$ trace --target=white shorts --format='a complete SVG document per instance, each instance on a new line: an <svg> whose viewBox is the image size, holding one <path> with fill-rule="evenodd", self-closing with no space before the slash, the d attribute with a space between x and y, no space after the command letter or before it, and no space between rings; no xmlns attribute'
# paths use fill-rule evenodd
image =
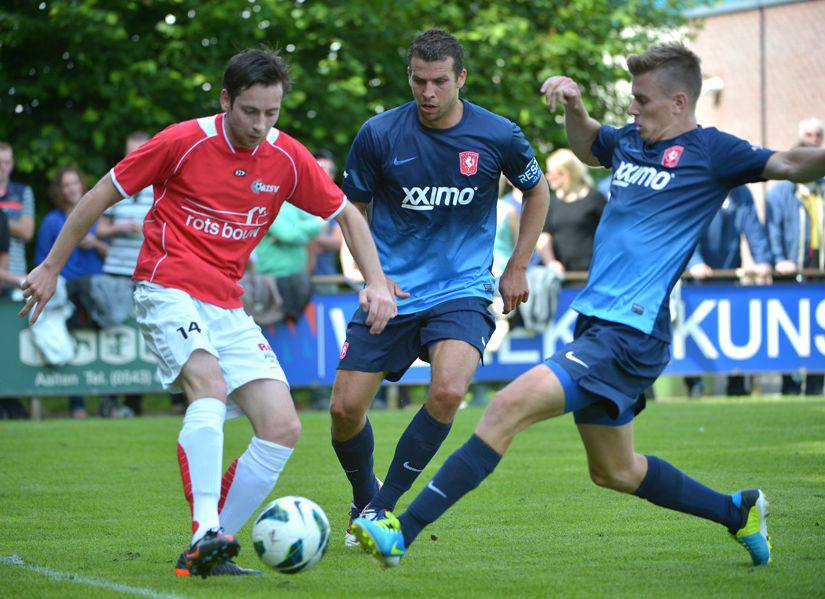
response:
<svg viewBox="0 0 825 599"><path fill-rule="evenodd" d="M141 281L137 285L134 293L137 323L148 348L158 360L158 376L165 389L178 390L175 382L188 358L197 349L205 350L217 358L222 372L228 395L244 384L256 379L273 379L289 384L275 354L259 327L243 308L231 309L222 308L193 298L184 291ZM236 410L229 410L226 417L237 415Z"/></svg>

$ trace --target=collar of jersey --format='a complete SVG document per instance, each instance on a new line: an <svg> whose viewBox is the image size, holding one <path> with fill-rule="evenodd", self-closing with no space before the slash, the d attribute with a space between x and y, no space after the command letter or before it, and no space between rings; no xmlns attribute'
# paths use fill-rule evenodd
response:
<svg viewBox="0 0 825 599"><path fill-rule="evenodd" d="M244 154L255 155L260 145L260 143L251 149L245 148L234 148L234 147L229 138L225 127L225 123L226 113L221 113L221 129L224 140L230 150L234 154Z"/></svg>

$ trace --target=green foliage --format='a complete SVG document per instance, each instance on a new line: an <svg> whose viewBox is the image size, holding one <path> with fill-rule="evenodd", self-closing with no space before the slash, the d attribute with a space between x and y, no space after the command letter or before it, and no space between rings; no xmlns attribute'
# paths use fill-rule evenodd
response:
<svg viewBox="0 0 825 599"><path fill-rule="evenodd" d="M357 129L370 116L411 99L406 79L406 48L416 33L434 25L453 31L465 44L469 74L465 95L473 101L518 122L539 151L564 143L564 134L537 94L540 81L550 73L565 73L584 83L594 116L601 118L617 104L612 82L625 76L622 67L602 57L623 56L647 46L654 32L677 26L688 0L512 0L507 3L416 0L400 3L385 1L248 0L243 2L204 2L197 0L16 0L0 8L0 112L0 137L15 144L18 177L45 190L45 177L65 163L76 163L96 178L122 156L124 136L135 128L156 132L171 123L219 111L218 96L224 64L235 51L262 43L281 49L290 62L296 89L287 97L279 126L312 148L330 147L342 161Z"/></svg>

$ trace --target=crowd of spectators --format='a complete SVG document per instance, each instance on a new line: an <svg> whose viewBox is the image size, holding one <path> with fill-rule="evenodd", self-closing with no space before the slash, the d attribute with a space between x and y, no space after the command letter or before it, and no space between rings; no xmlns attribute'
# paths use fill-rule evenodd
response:
<svg viewBox="0 0 825 599"><path fill-rule="evenodd" d="M702 237L685 271L693 285L711 281L731 283L765 283L774 274L795 276L802 283L805 269L825 270L825 180L802 183L780 182L767 190L762 220L750 190L745 185L732 191ZM247 276L274 282L261 290L251 285L244 304L251 313L271 316L265 324L300 314L312 294L340 291L339 275L352 288L363 282L335 221L325 222L286 203L253 255ZM610 194L610 176L595 184L588 169L567 149L553 152L546 161L546 174L551 190L550 207L530 270L555 273L549 279L581 284L592 257L595 232ZM85 286L76 282L99 276L109 277L111 284L131 289L131 278L142 241L142 223L154 201L153 189L147 188L109 208L73 253L61 272L73 301ZM19 299L19 285L27 271L26 244L35 238L35 199L31 187L11 180L15 158L11 145L0 140L0 293L7 298ZM54 207L40 222L34 247L34 265L44 260L69 214L87 189L86 175L74 166L63 166L54 175L49 186ZM494 276L500 276L515 244L521 210L521 194L503 179L497 209L497 225L492 268ZM823 394L823 374L785 373L782 384L782 394ZM500 300L491 307L497 319L497 330L487 349L494 353L510 329L525 325L523 314L502 315ZM142 411L140 395L126 395L122 406L113 395L102 400L104 416L139 415ZM798 146L822 146L825 129L821 120L813 118L800 122ZM727 382L727 395L741 395L750 393L745 376L729 376ZM337 175L334 155L321 149L314 156L333 180ZM151 137L138 131L127 137L125 150L128 155ZM685 377L689 396L697 397L705 393L701 377ZM88 415L82 397L69 397L71 415L80 418ZM22 410L16 399L0 399L0 415ZM472 388L477 402L482 404L488 389L482 385ZM323 402L327 389L315 390L312 402ZM543 292L547 278L534 277ZM719 278L716 271L738 274ZM747 271L747 282L737 277ZM268 296L261 309L262 294Z"/></svg>

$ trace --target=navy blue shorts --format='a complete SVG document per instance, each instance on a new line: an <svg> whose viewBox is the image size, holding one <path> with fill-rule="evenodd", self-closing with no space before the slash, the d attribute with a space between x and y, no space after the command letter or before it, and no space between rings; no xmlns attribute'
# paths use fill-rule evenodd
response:
<svg viewBox="0 0 825 599"><path fill-rule="evenodd" d="M576 322L573 340L544 362L556 373L565 391L566 411L573 411L576 423L619 426L630 422L645 406L644 391L653 384L670 360L670 344L625 325L579 314Z"/></svg>
<svg viewBox="0 0 825 599"><path fill-rule="evenodd" d="M435 342L447 339L455 339L464 341L476 348L482 356L486 345L495 327L495 321L488 309L490 302L479 296L446 301L426 310L411 314L399 315L389 321L385 329L378 335L371 335L368 327L364 323L366 316L359 307L347 327L347 335L338 369L365 372L386 372L386 380L398 381L417 358L429 362L429 349Z"/></svg>

